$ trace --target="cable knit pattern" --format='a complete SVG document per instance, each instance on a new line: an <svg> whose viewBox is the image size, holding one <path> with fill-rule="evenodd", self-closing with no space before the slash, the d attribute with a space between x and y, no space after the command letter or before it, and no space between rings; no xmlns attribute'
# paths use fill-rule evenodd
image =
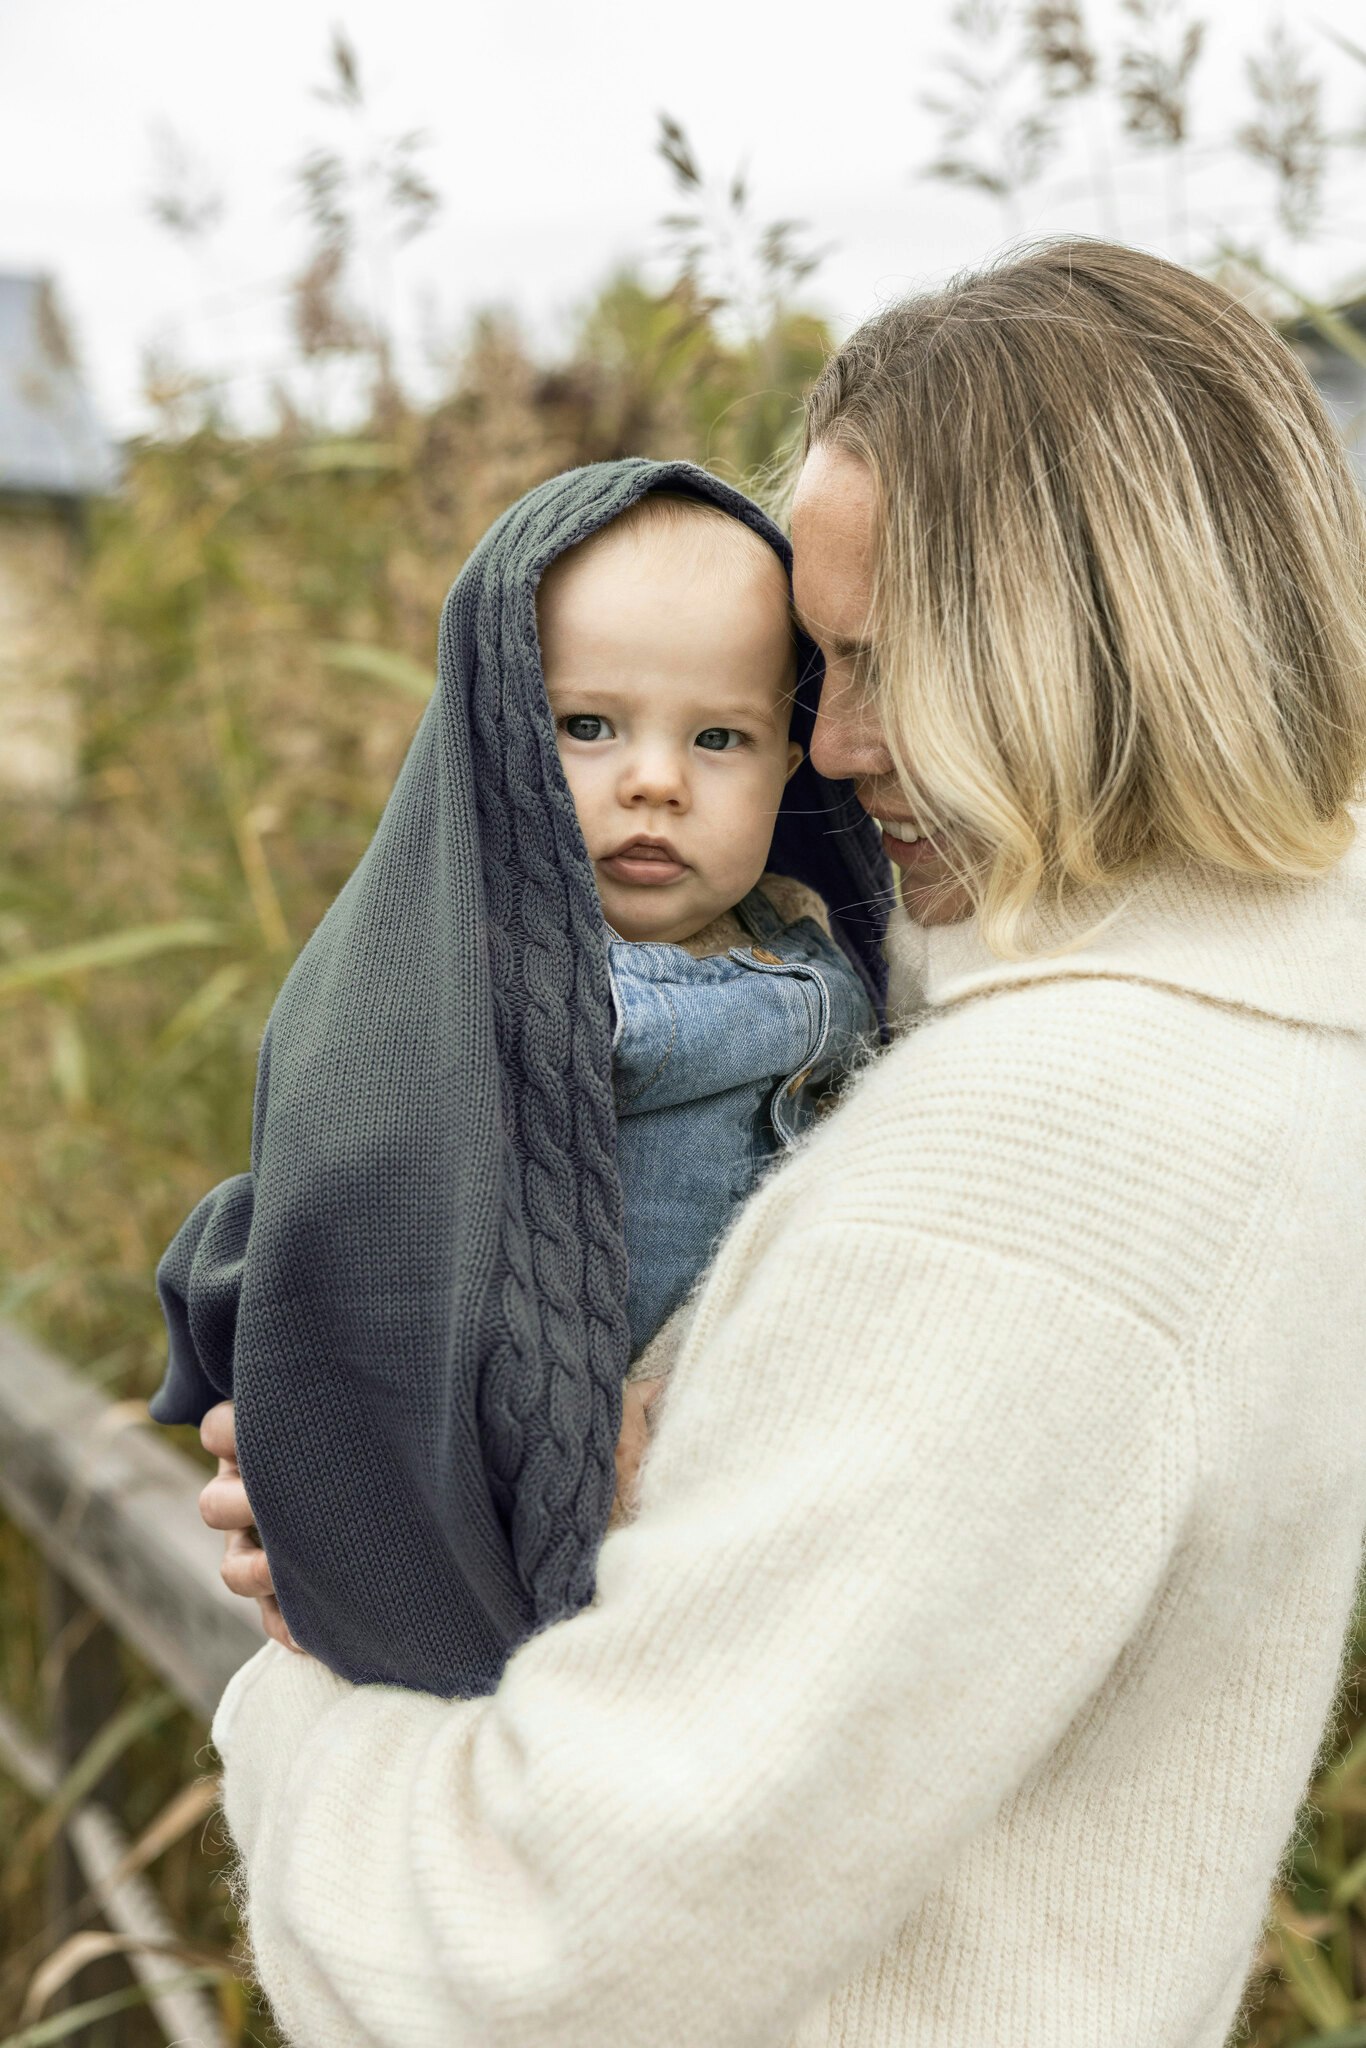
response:
<svg viewBox="0 0 1366 2048"><path fill-rule="evenodd" d="M231 1682L214 1724L260 1978L296 2048L900 2048L1222 2048L1331 1703L1366 1523L1366 863L1358 850L1323 882L1286 888L1171 870L1104 904L1105 931L1059 930L1053 958L993 963L974 931L893 934L894 988L916 1021L744 1209L695 1303L644 1468L637 1517L603 1542L593 1603L520 1647L491 1699L442 1702L360 1687L269 1646Z"/></svg>
<svg viewBox="0 0 1366 2048"><path fill-rule="evenodd" d="M370 846L290 971L268 1021L258 1070L251 1166L201 1201L163 1257L156 1276L171 1335L168 1376L152 1407L157 1420L196 1423L215 1399L234 1394L242 1471L294 1636L343 1675L466 1696L491 1691L514 1644L592 1598L595 1561L615 1490L614 1454L627 1361L626 1272L610 1061L611 1020L604 931L593 875L560 763L540 665L534 594L547 564L653 489L705 496L762 534L789 567L787 541L750 501L690 464L628 460L572 471L527 494L482 539L450 592L440 626L437 685ZM839 939L881 1004L888 877L877 834L847 785L823 782L805 761L787 786L772 846L784 869L830 901ZM813 649L803 642L793 736L808 743L821 676Z"/></svg>

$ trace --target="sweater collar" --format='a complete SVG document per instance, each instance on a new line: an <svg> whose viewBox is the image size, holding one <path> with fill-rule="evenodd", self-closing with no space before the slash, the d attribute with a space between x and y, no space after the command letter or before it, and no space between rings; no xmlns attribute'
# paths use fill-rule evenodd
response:
<svg viewBox="0 0 1366 2048"><path fill-rule="evenodd" d="M1288 1021L1366 1034L1366 830L1366 814L1358 813L1358 839L1330 873L1305 883L1256 880L1197 863L1158 865L1123 885L1088 891L1042 919L1042 944L1024 960L1000 960L984 944L977 920L928 930L913 923L899 906L888 931L891 1012L901 1016L927 1006L939 1008L1020 983L1069 978L1135 979Z"/></svg>

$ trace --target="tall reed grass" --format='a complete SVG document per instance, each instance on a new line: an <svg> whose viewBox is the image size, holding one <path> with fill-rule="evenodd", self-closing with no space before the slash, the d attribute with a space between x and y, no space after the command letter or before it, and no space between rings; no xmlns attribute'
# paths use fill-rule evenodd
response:
<svg viewBox="0 0 1366 2048"><path fill-rule="evenodd" d="M356 862L377 820L431 686L440 601L474 540L515 495L566 466L639 450L700 460L739 480L780 456L828 340L817 320L778 312L759 333L723 340L709 305L687 280L662 295L623 273L591 301L570 351L553 365L536 361L507 321L478 321L443 403L418 412L389 387L363 430L329 439L292 417L268 437L239 438L209 424L134 447L123 493L94 514L81 581L80 777L66 804L8 804L0 814L0 1314L15 1315L118 1400L145 1400L161 1378L165 1335L151 1280L159 1253L200 1194L246 1163L255 1058L268 1007L293 957ZM154 1875L196 1957L222 1957L221 1996L233 2039L259 2038L262 2025L227 1966L236 1933L221 1842L186 1789L204 1770L204 1729L179 1713L138 1721L157 1688L131 1656L124 1659L123 1821L135 1835L165 1824ZM0 2040L17 2026L35 1973L70 1931L46 1924L32 1806L0 1777ZM40 1729L43 1645L35 1554L0 1521L0 1656L5 1704ZM134 2048L158 2038L147 2014L126 2006L104 2020L102 2038Z"/></svg>

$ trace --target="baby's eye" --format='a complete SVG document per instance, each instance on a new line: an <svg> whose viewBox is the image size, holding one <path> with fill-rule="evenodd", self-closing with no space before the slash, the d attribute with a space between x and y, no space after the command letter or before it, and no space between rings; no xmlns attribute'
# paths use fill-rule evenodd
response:
<svg viewBox="0 0 1366 2048"><path fill-rule="evenodd" d="M748 736L737 729L718 727L705 729L697 735L694 744L707 750L716 751L724 751L748 744Z"/></svg>
<svg viewBox="0 0 1366 2048"><path fill-rule="evenodd" d="M611 729L607 720L601 716L586 714L574 714L562 717L557 721L559 726L570 738L581 741L592 741L611 736Z"/></svg>

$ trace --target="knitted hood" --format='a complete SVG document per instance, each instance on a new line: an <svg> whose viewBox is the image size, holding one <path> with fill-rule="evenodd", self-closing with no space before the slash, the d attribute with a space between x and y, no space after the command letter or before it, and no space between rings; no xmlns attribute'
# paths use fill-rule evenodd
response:
<svg viewBox="0 0 1366 2048"><path fill-rule="evenodd" d="M614 1454L628 1354L621 1190L616 1171L605 936L594 878L560 762L541 669L534 592L547 564L653 489L697 494L759 531L790 568L786 540L752 503L693 465L632 459L573 470L528 493L482 539L448 595L440 627L436 686L369 847L290 969L265 1026L255 1090L250 1167L203 1198L162 1257L156 1279L170 1334L169 1370L151 1408L157 1421L196 1423L217 1399L235 1398L240 1464L285 1615L298 1641L343 1676L468 1697L493 1690L510 1651L533 1631L587 1604L615 1489ZM788 782L768 865L815 887L831 906L834 929L883 1013L889 877L875 828L846 784L824 782L805 761ZM804 646L793 735L808 745L820 680L819 660Z"/></svg>

